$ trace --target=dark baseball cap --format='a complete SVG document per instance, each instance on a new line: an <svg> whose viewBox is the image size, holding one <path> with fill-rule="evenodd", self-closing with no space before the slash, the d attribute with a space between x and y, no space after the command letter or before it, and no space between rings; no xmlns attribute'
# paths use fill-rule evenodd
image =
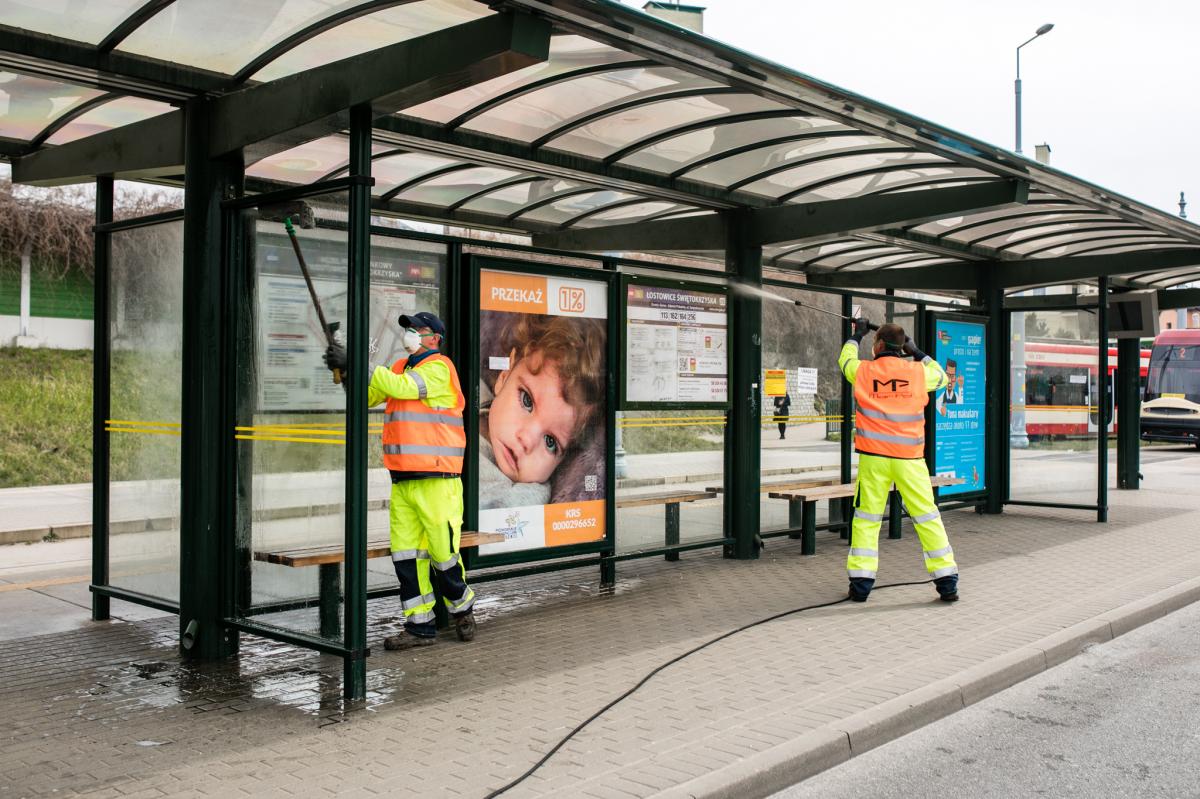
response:
<svg viewBox="0 0 1200 799"><path fill-rule="evenodd" d="M432 332L437 334L445 338L446 334L446 330L442 321L436 316L428 312L420 312L410 316L406 315L401 315L398 320L401 327L418 329L424 327L430 328Z"/></svg>

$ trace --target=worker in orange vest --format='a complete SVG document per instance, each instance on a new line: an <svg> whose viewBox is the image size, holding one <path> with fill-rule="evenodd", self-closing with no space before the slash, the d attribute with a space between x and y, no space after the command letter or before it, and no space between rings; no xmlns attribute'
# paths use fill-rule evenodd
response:
<svg viewBox="0 0 1200 799"><path fill-rule="evenodd" d="M475 594L466 582L466 574L459 550L463 513L462 471L466 444L463 416L465 400L453 361L439 351L446 331L440 318L423 311L397 320L405 332L401 342L410 355L389 366L375 366L370 379L367 404L374 406L386 400L382 439L384 464L391 474L390 519L390 546L406 625L401 633L384 639L387 650L401 650L436 644L435 601L432 579L437 579L460 641L472 641L477 626L472 612ZM346 372L347 360L344 348L334 343L325 353L326 366Z"/></svg>
<svg viewBox="0 0 1200 799"><path fill-rule="evenodd" d="M925 565L943 602L957 601L958 569L934 498L924 455L925 407L930 393L948 385L943 367L916 347L901 326L889 322L877 328L873 348L874 361L859 361L860 343L873 327L866 319L855 319L852 337L843 345L838 364L845 378L853 384L856 405L855 448L859 455L850 551L847 562L850 600L865 602L875 582L878 569L878 539L891 488L894 482L913 521L922 546Z"/></svg>

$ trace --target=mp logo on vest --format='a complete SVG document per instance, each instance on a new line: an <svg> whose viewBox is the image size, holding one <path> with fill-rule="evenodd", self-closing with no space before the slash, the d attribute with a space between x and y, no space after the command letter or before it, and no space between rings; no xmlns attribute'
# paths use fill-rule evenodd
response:
<svg viewBox="0 0 1200 799"><path fill-rule="evenodd" d="M886 380L873 379L873 393L880 393L881 387L885 387L890 393L897 393L903 388L907 388L910 384L908 380L897 378Z"/></svg>

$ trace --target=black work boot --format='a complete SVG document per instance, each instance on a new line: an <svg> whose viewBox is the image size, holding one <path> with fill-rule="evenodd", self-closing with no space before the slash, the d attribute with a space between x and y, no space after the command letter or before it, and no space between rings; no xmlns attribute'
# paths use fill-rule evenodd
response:
<svg viewBox="0 0 1200 799"><path fill-rule="evenodd" d="M948 602L958 602L959 596L957 591L958 575L956 574L936 579L934 582L941 601Z"/></svg>
<svg viewBox="0 0 1200 799"><path fill-rule="evenodd" d="M400 633L388 637L384 639L384 649L391 651L401 651L415 648L431 646L437 643L436 637L428 637L415 635L403 629Z"/></svg>
<svg viewBox="0 0 1200 799"><path fill-rule="evenodd" d="M460 641L467 642L474 640L476 629L476 623L472 612L469 611L461 616L455 617L454 621L457 635Z"/></svg>

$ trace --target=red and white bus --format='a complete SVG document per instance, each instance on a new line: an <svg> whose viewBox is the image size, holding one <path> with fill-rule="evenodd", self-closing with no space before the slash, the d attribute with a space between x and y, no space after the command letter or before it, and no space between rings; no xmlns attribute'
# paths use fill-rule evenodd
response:
<svg viewBox="0 0 1200 799"><path fill-rule="evenodd" d="M1141 411L1141 439L1156 440L1192 443L1200 449L1200 330L1194 329L1165 330L1155 338Z"/></svg>
<svg viewBox="0 0 1200 799"><path fill-rule="evenodd" d="M1031 340L1025 346L1026 380L1026 433L1031 438L1048 438L1085 437L1097 432L1099 423L1098 348L1081 343L1065 343ZM1151 354L1150 350L1142 349L1140 360L1140 382L1145 385ZM1109 350L1108 375L1110 381L1115 381L1117 350L1112 346ZM1109 431L1115 431L1115 408L1109 407ZM1111 405L1113 391L1108 398Z"/></svg>

